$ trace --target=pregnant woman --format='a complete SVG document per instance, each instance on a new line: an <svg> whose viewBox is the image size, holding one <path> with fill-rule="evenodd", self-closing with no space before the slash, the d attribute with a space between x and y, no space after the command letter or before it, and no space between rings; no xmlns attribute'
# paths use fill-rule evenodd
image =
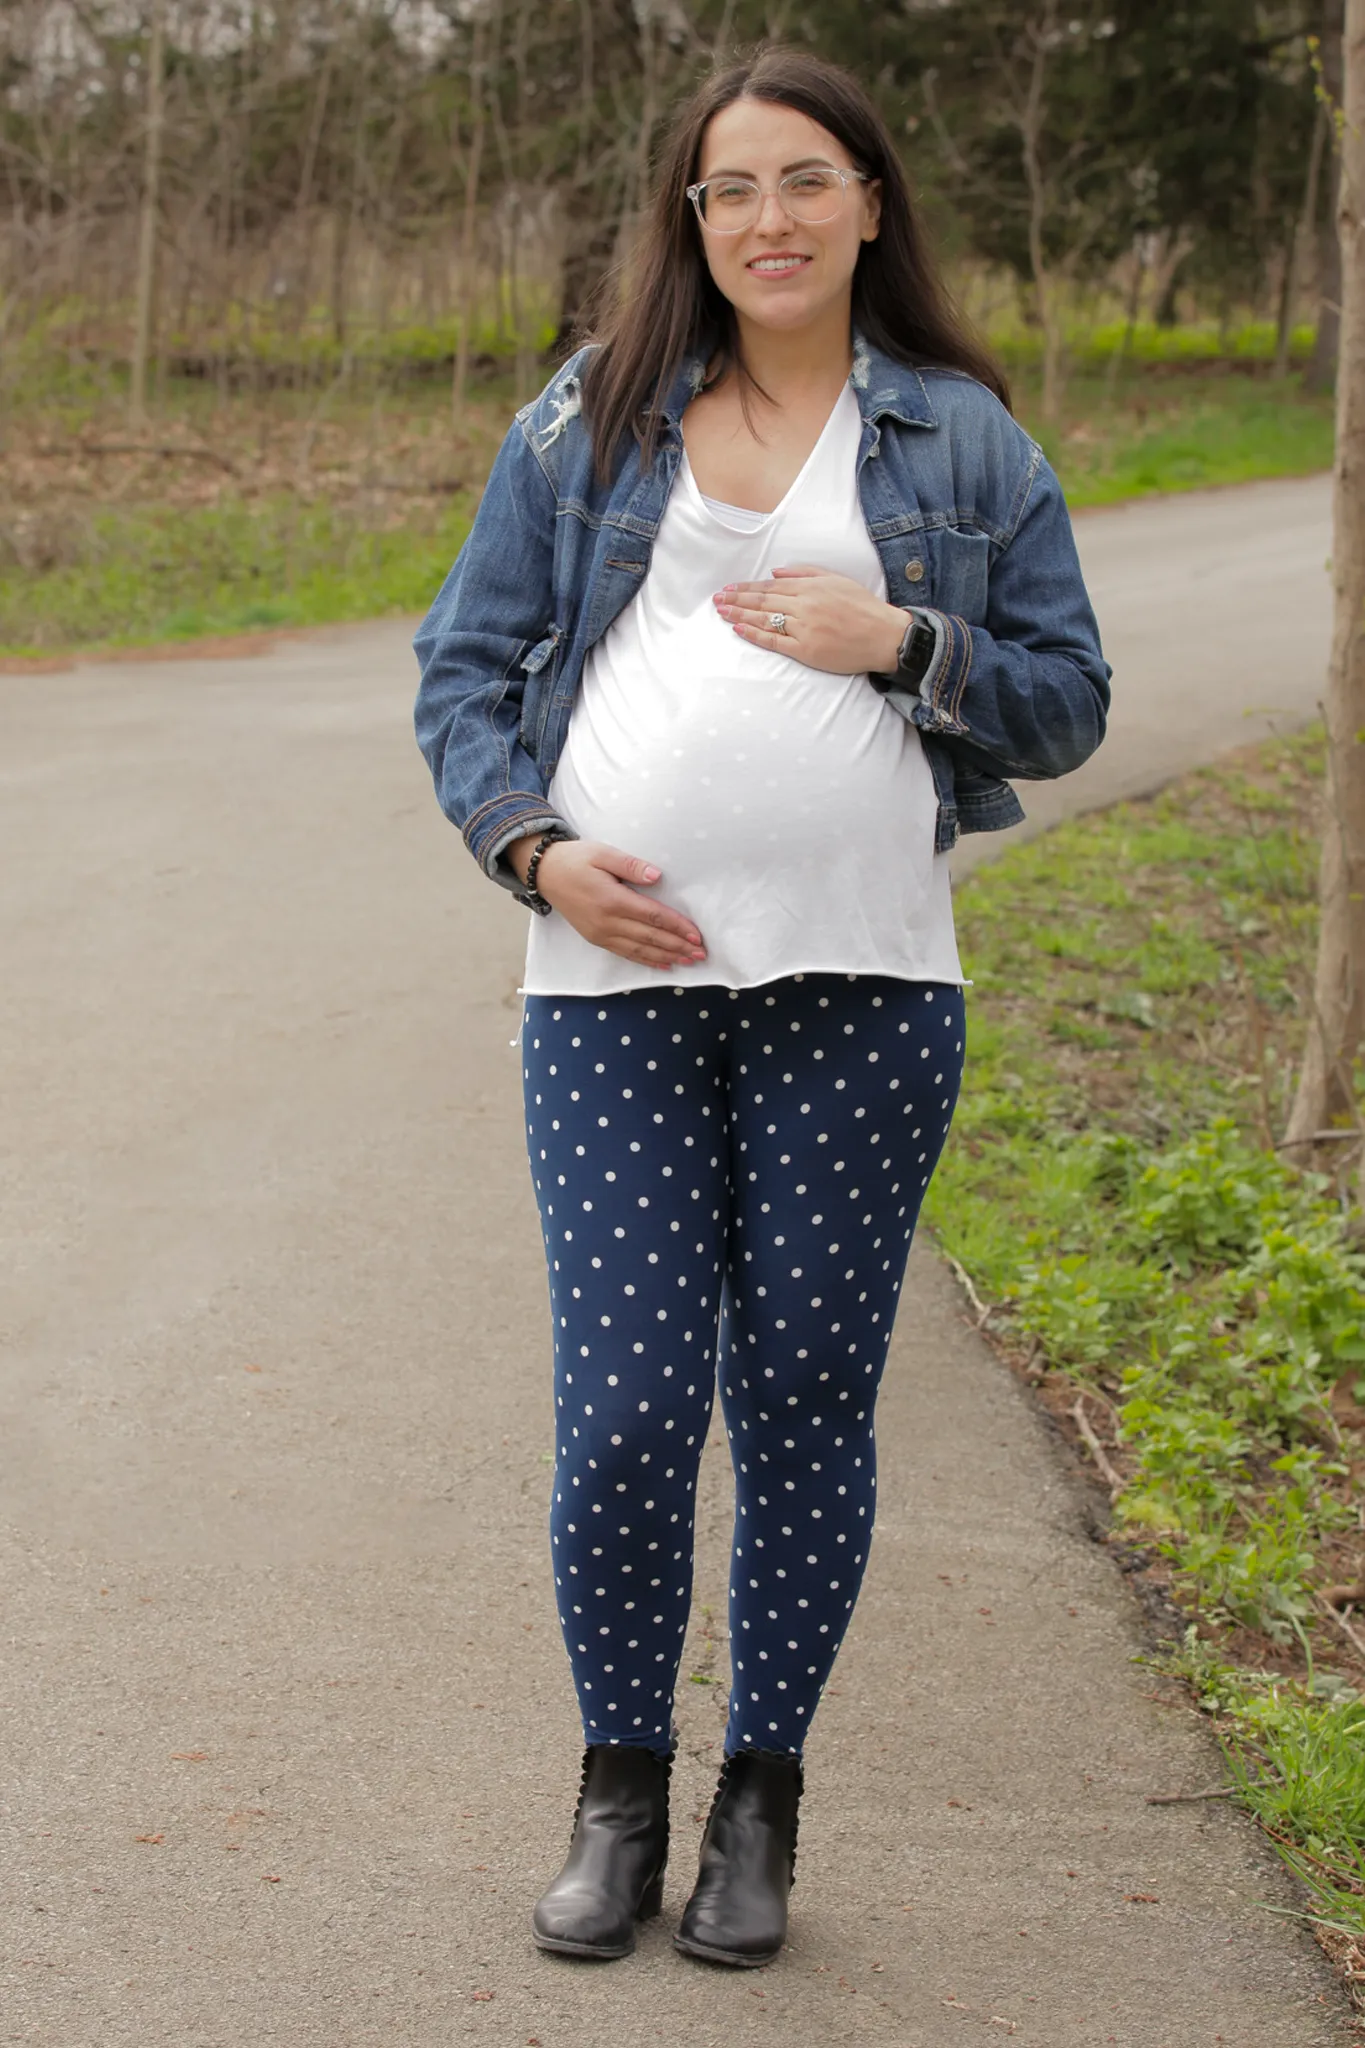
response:
<svg viewBox="0 0 1365 2048"><path fill-rule="evenodd" d="M484 870L531 909L522 1037L527 1142L547 1254L555 1355L551 1559L587 1749L567 1860L532 1915L539 1946L576 1957L622 1957L662 1898L676 1677L690 1608L697 1471L718 1382L737 1493L728 1607L732 1677L722 1770L675 1945L713 1963L762 1965L784 1944L806 1739L866 1570L875 1509L874 1409L916 1217L951 1121L964 1052L963 1000L947 856L959 830L1002 828L1023 815L1006 778L1052 777L1078 766L1102 739L1109 681L1056 477L1009 413L1001 377L952 312L925 252L890 136L856 80L804 54L773 47L710 78L676 119L621 307L510 427L462 554L418 634L417 733L444 808Z"/></svg>

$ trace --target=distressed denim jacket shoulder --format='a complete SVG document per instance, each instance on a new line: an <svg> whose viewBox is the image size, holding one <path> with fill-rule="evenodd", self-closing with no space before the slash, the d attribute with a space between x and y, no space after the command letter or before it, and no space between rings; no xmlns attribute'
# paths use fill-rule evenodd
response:
<svg viewBox="0 0 1365 2048"><path fill-rule="evenodd" d="M1057 778L1082 764L1103 738L1110 680L1059 483L1040 450L987 388L961 372L904 366L855 337L851 379L862 415L857 486L869 533L882 559L890 601L921 617L935 631L935 653L913 689L886 675L872 680L919 730L937 792L936 850L947 850L962 832L1003 829L1025 815L1008 779ZM573 356L513 422L495 459L472 529L414 641L420 672L414 724L443 808L488 876L521 894L503 850L517 837L563 823L545 797L564 745L585 655L640 588L682 453L681 414L703 380L701 360L685 361L666 400L661 444L647 469L630 449L607 486L597 480L580 404L586 348Z"/></svg>

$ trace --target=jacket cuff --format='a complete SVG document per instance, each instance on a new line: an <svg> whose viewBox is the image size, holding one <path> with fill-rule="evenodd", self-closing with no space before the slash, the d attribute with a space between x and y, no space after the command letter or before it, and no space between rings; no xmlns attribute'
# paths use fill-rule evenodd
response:
<svg viewBox="0 0 1365 2048"><path fill-rule="evenodd" d="M917 691L927 713L918 722L922 730L960 736L968 736L968 728L959 715L962 698L969 678L972 664L972 629L958 616L916 607L916 615L934 629L938 645Z"/></svg>
<svg viewBox="0 0 1365 2048"><path fill-rule="evenodd" d="M519 838L544 832L554 825L570 838L581 837L572 825L535 793L512 791L489 801L471 816L464 827L464 841L484 872L529 909L531 903L518 876L504 856L507 848Z"/></svg>

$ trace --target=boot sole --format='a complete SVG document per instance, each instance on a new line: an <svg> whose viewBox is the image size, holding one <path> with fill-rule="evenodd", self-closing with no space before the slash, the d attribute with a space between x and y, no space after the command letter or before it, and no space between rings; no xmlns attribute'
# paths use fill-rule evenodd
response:
<svg viewBox="0 0 1365 2048"><path fill-rule="evenodd" d="M533 1932L534 1944L542 1951L583 1959L604 1960L620 1959L633 1953L635 1946L633 1939L626 1945L608 1947L577 1943L562 1939L543 1937Z"/></svg>
<svg viewBox="0 0 1365 2048"><path fill-rule="evenodd" d="M532 1927L533 1942L542 1951L591 1960L618 1960L633 1953L636 1945L633 1935L625 1944L609 1946L579 1943L563 1938L543 1936ZM637 1924L658 1916L662 1908L663 1879L661 1874L651 1884L643 1896L635 1916Z"/></svg>
<svg viewBox="0 0 1365 2048"><path fill-rule="evenodd" d="M767 1965L781 1953L781 1944L771 1951L755 1953L745 1953L726 1950L690 1940L680 1935L674 1935L674 1946L679 1952L714 1963L743 1968L755 1968Z"/></svg>

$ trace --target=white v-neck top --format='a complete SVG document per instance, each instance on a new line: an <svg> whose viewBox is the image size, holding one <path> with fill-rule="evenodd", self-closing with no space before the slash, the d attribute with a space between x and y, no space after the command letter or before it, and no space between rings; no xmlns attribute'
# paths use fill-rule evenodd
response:
<svg viewBox="0 0 1365 2048"><path fill-rule="evenodd" d="M808 460L778 507L766 516L703 498L684 452L641 588L588 654L549 801L582 835L644 858L663 870L660 882L641 893L690 915L703 936L707 957L700 965L653 970L591 944L558 913L531 918L524 986L529 993L594 995L663 984L749 987L792 973L827 971L960 983L946 856L933 851L937 797L918 733L861 674L832 674L744 641L714 610L713 595L726 583L768 578L775 567L810 563L852 578L885 600L886 582L855 489L861 417L853 388L846 384Z"/></svg>

